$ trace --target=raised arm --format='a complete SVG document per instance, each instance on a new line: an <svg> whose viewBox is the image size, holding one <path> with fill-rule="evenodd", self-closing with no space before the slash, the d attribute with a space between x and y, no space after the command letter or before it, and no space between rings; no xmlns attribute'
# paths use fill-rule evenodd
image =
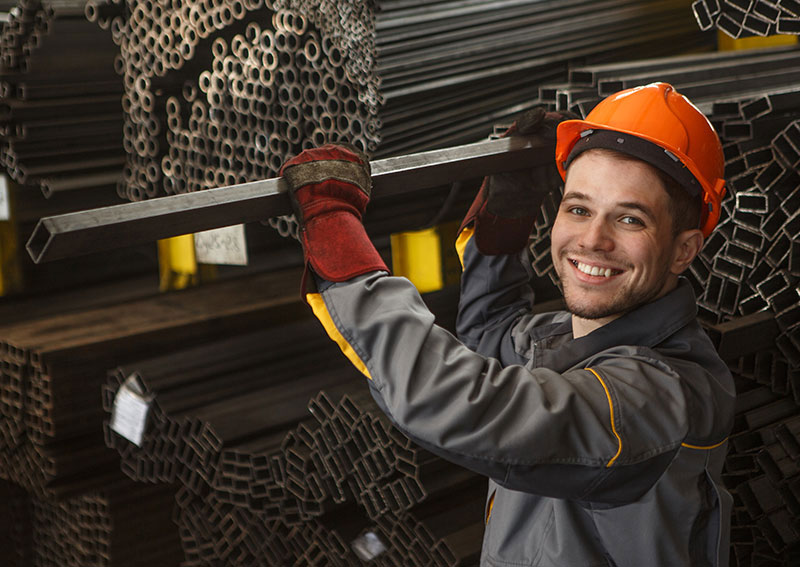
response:
<svg viewBox="0 0 800 567"><path fill-rule="evenodd" d="M522 114L505 134L513 136L517 134L538 135L551 142L553 160L531 169L521 162L519 170L486 177L461 226L456 246L463 268L457 328L458 337L468 346L484 354L501 357L500 341L507 341L510 328L531 308L533 296L529 283L531 269L527 249L529 237L545 196L560 185L561 181L555 162L555 132L558 124L568 116L537 107Z"/></svg>

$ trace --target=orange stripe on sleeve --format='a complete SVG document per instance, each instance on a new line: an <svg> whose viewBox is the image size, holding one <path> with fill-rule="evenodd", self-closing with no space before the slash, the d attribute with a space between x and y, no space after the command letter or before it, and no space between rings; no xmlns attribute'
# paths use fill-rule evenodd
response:
<svg viewBox="0 0 800 567"><path fill-rule="evenodd" d="M720 442L712 445L707 446L703 446L693 445L686 443L682 443L681 446L687 448L691 449L704 450L710 450L718 447L724 444L728 439L727 437Z"/></svg>
<svg viewBox="0 0 800 567"><path fill-rule="evenodd" d="M606 467L611 467L612 465L620 455L622 450L622 440L616 429L614 415L614 407L610 392L604 381L596 371L590 368L585 368L594 375L601 384L606 394L609 406L612 431L617 439L618 443L618 449L616 453L607 464Z"/></svg>

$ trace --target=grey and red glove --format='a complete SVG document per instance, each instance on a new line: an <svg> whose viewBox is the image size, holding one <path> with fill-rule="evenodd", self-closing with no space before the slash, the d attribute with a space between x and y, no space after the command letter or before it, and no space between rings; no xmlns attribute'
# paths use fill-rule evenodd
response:
<svg viewBox="0 0 800 567"><path fill-rule="evenodd" d="M302 287L304 295L309 267L323 279L334 282L346 281L361 274L388 269L367 235L361 220L370 198L371 186L371 172L368 158L356 150L330 144L304 151L284 164L280 170L290 189L289 193L299 227L299 235L303 247L306 266Z"/></svg>
<svg viewBox="0 0 800 567"><path fill-rule="evenodd" d="M532 168L528 168L492 175L485 178L475 199L461 224L460 231L471 225L475 228L474 237L477 248L484 255L514 254L520 252L526 245L545 196L562 183L555 162L556 128L561 121L576 117L566 113L548 112L542 107L537 107L523 113L501 137L517 135L538 135L552 142L552 162Z"/></svg>

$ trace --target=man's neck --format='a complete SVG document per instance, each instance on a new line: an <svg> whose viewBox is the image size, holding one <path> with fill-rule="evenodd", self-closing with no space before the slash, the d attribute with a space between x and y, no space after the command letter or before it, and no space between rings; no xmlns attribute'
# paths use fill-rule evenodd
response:
<svg viewBox="0 0 800 567"><path fill-rule="evenodd" d="M597 319L585 319L573 314L572 319L573 338L577 339L586 335L623 315L620 313L605 318Z"/></svg>

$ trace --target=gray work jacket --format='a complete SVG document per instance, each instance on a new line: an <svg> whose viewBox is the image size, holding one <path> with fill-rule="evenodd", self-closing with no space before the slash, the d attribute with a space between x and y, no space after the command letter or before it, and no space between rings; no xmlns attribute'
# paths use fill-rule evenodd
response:
<svg viewBox="0 0 800 567"><path fill-rule="evenodd" d="M363 275L343 283L321 283L321 293L308 298L315 313L352 362L366 374L375 399L397 427L422 447L490 478L481 566L499 567L602 566L637 567L682 566L727 566L731 498L719 481L734 410L734 388L729 372L696 320L696 306L692 290L686 281L672 292L575 341L567 312L531 315L525 263L514 257L483 257L469 243L466 250L458 328L461 340L439 327L410 282L380 272Z"/></svg>

